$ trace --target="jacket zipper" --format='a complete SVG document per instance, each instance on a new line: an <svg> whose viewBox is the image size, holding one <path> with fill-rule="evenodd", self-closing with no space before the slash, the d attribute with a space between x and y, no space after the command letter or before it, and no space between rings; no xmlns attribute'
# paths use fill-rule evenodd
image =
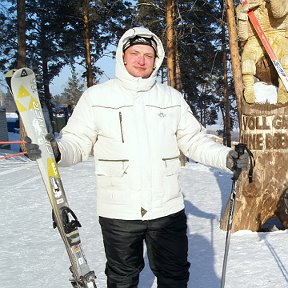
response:
<svg viewBox="0 0 288 288"><path fill-rule="evenodd" d="M120 110L119 114L119 118L120 124L121 135L122 143L124 143L123 129L122 124L122 114Z"/></svg>

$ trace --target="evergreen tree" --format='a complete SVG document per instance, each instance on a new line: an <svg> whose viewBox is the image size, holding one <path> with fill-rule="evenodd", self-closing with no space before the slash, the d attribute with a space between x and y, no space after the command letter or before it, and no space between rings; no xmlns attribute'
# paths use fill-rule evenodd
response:
<svg viewBox="0 0 288 288"><path fill-rule="evenodd" d="M7 1L1 1L0 6L0 27L1 25L0 34L0 71L7 71L11 66L16 68L16 56L15 52L17 48L17 24L16 13L12 13L15 12Z"/></svg>
<svg viewBox="0 0 288 288"><path fill-rule="evenodd" d="M205 127L208 124L214 124L217 119L217 112L219 108L217 105L220 101L221 94L217 94L215 87L223 78L223 69L221 51L220 34L221 30L219 24L221 16L221 7L215 1L209 0L205 0L191 1L183 0L181 1L175 1L175 23L174 23L177 47L178 55L177 59L181 73L182 92L195 115ZM158 0L139 0L137 5L138 9L138 13L134 21L149 28L161 38L166 50L166 44L165 7L168 1ZM166 70L166 61L164 61L164 70Z"/></svg>
<svg viewBox="0 0 288 288"><path fill-rule="evenodd" d="M76 72L74 68L73 67L71 77L69 77L67 85L64 89L64 90L60 95L56 95L54 98L57 104L61 104L70 105L74 108L83 93L85 89L85 86L82 79L78 77Z"/></svg>
<svg viewBox="0 0 288 288"><path fill-rule="evenodd" d="M47 9L47 1L43 0L39 0L31 1L27 0L25 5L26 43L26 65L34 69L37 76L39 87L39 96L42 101L48 108L52 117L51 95L49 86L54 77L58 76L64 66L77 63L87 68L85 62L85 41L91 42L89 49L93 69L92 74L96 83L98 75L101 75L101 71L95 64L104 54L105 50L109 44L113 44L118 35L123 32L128 24L132 13L129 10L132 4L128 1L85 1L89 6L88 12L91 20L89 24L90 29L86 35L86 41L84 35L83 12L82 1L77 0L65 1L53 0L49 1L49 9ZM18 52L17 41L17 2L13 0L5 0L5 5L1 5L0 15L2 40L0 43L0 65L3 71L17 67L16 61Z"/></svg>

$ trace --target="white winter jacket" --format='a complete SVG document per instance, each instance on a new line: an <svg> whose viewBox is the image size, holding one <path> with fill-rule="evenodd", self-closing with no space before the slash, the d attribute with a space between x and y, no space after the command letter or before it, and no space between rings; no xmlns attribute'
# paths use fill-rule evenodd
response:
<svg viewBox="0 0 288 288"><path fill-rule="evenodd" d="M61 152L61 160L60 165L71 165L88 158L92 151L95 159L97 180L97 212L99 216L118 219L139 220L153 219L175 213L185 208L178 181L179 166L179 149L187 156L201 163L226 169L226 158L229 148L216 143L207 136L203 128L192 114L190 109L180 93L167 85L156 83L157 71L161 65L164 55L162 43L158 37L145 28L135 28L127 31L120 39L116 54L116 79L95 85L86 90L80 99L66 127L63 128L61 137L58 141ZM136 34L149 37L153 36L157 43L157 52L156 69L148 79L136 78L130 75L126 70L122 59L123 55L122 47L126 40Z"/></svg>

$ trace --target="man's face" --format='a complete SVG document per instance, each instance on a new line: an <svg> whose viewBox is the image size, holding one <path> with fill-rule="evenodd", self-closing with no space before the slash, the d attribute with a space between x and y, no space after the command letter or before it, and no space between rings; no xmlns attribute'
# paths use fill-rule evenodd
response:
<svg viewBox="0 0 288 288"><path fill-rule="evenodd" d="M135 77L147 78L152 74L155 60L155 53L154 49L150 46L146 45L136 44L126 49L124 52L123 61L124 59L125 66L128 73Z"/></svg>

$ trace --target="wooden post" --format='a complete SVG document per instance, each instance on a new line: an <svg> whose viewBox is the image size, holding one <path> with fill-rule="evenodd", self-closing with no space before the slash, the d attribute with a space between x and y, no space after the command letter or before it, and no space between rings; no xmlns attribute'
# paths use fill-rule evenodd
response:
<svg viewBox="0 0 288 288"><path fill-rule="evenodd" d="M285 228L288 228L288 103L276 104L266 103L248 103L244 100L243 93L239 99L240 89L237 93L237 103L241 105L240 121L240 142L245 143L254 155L256 164L254 168L253 178L253 182L249 184L247 172L242 172L238 181L234 220L233 224L232 231L244 230L261 231L262 226L271 218L277 216ZM263 65L265 59L260 59L254 63L257 75L252 75L261 79L267 83L273 82L275 72L271 66ZM221 229L226 229L229 209L229 202L225 209L224 215L221 222ZM286 51L287 47L284 43L286 37L283 37L284 41L279 44L278 51ZM239 70L238 60L233 70L233 77L235 72ZM254 82L252 76L251 86L244 86L250 88L253 92L254 86ZM287 91L281 91L283 100L283 92L286 100L288 95ZM233 38L229 44L236 40ZM229 6L227 4L227 16ZM272 16L268 13L268 17ZM246 56L250 56L249 52Z"/></svg>
<svg viewBox="0 0 288 288"><path fill-rule="evenodd" d="M241 134L241 142L246 143L253 154L256 162L253 175L253 183L248 182L247 172L242 173L239 179L234 222L232 231L244 230L260 231L262 226L269 219L276 216L279 218L285 228L288 228L288 128L288 106L265 104L255 104L251 105L245 104L241 107L243 108ZM227 222L227 215L222 221ZM224 223L221 223L224 229Z"/></svg>

